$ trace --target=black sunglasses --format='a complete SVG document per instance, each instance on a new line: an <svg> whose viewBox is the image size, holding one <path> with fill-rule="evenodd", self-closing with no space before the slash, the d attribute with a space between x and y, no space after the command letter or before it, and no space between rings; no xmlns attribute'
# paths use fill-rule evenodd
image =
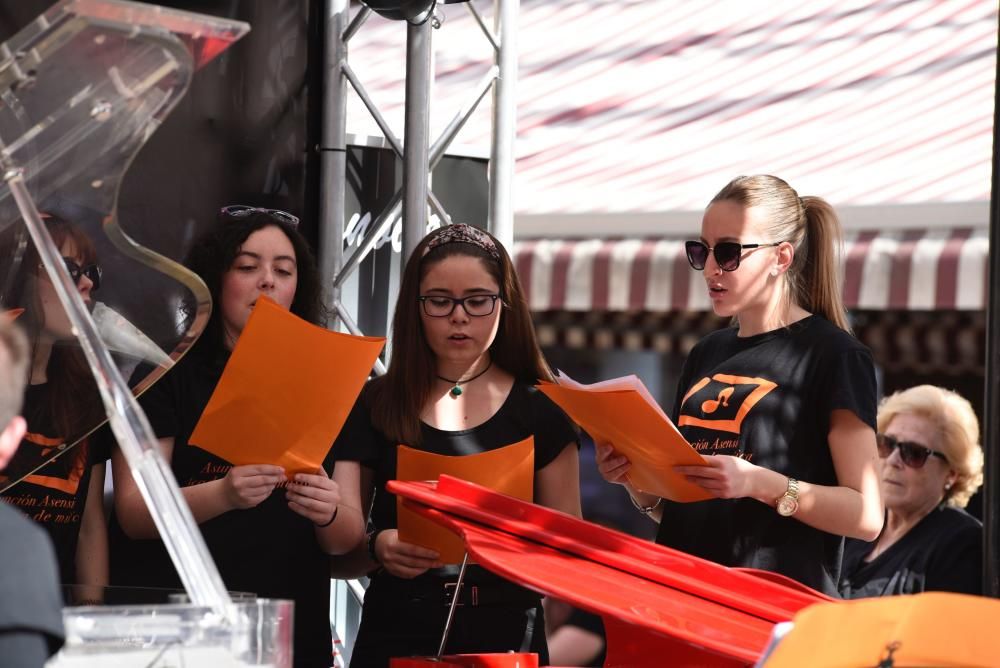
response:
<svg viewBox="0 0 1000 668"><path fill-rule="evenodd" d="M721 270L728 272L734 271L739 267L743 250L778 246L781 242L761 244L741 244L737 242L720 242L713 248L700 241L685 241L685 247L687 258L692 268L700 271L704 269L710 252L714 253L715 259Z"/></svg>
<svg viewBox="0 0 1000 668"><path fill-rule="evenodd" d="M880 433L877 435L877 447L880 458L888 458L895 449L899 449L900 458L905 465L917 469L922 468L930 456L937 456L947 463L947 457L943 454L918 443L899 440L893 436Z"/></svg>
<svg viewBox="0 0 1000 668"><path fill-rule="evenodd" d="M81 277L86 276L92 284L91 291L97 291L101 285L102 271L100 266L95 263L81 267L73 258L63 257L66 268L75 285L79 284Z"/></svg>
<svg viewBox="0 0 1000 668"><path fill-rule="evenodd" d="M294 228L298 226L299 222L299 218L287 212L277 209L263 208L240 204L233 204L222 207L219 212L220 216L238 219L257 213L263 213L288 224Z"/></svg>

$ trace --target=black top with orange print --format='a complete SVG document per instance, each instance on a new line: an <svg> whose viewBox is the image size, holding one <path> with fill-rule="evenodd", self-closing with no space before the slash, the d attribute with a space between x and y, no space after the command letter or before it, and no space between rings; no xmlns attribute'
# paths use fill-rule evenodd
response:
<svg viewBox="0 0 1000 668"><path fill-rule="evenodd" d="M311 521L289 509L283 483L258 505L250 509L230 510L198 525L228 590L253 593L260 597L294 600L294 664L297 668L329 666L331 641L329 618L329 558L320 547ZM228 356L214 358L197 349L190 352L139 399L157 437L175 440L170 465L179 486L187 487L224 478L232 464L188 442L221 377ZM181 583L162 540L132 540L126 536L117 517L113 513L109 528L111 579L112 585L181 589ZM333 458L328 457L323 469L332 474Z"/></svg>
<svg viewBox="0 0 1000 668"><path fill-rule="evenodd" d="M55 548L62 584L76 584L78 580L75 566L78 540L88 494L93 465L104 462L108 457L106 449L99 446L103 439L89 437L32 473L42 463L57 454L65 439L57 434L47 407L52 406L49 396L51 389L48 384L28 385L25 396L24 414L28 423L28 431L18 450L0 478L6 485L5 475L15 479L31 473L3 492L2 497L6 502L18 508L47 531Z"/></svg>
<svg viewBox="0 0 1000 668"><path fill-rule="evenodd" d="M714 332L698 343L690 354L680 378L673 418L685 437L700 453L733 455L797 479L820 485L838 484L827 438L833 409L848 409L874 429L877 409L875 372L870 352L853 337L816 314L785 328L741 339L734 327ZM656 542L729 566L748 567L781 573L825 593L836 597L843 552L843 538L814 529L793 518L780 517L774 508L751 498L712 500L688 504L666 503Z"/></svg>

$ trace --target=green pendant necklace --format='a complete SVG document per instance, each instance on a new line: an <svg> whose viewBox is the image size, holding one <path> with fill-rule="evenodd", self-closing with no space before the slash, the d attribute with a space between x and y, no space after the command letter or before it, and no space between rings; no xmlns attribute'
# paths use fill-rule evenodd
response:
<svg viewBox="0 0 1000 668"><path fill-rule="evenodd" d="M447 382L453 384L453 387L449 390L449 394L455 399L463 393L461 385L466 384L482 376L491 368L492 360L490 360L486 367L481 371L475 375L465 380L452 380L439 375L436 377L439 379Z"/></svg>

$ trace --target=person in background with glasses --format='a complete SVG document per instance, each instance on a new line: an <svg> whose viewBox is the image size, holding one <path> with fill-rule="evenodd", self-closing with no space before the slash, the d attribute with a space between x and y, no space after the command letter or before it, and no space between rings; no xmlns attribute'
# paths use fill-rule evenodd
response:
<svg viewBox="0 0 1000 668"><path fill-rule="evenodd" d="M388 667L390 658L437 654L459 566L442 566L436 552L398 540L395 497L385 491L385 483L396 478L396 451L399 444L441 455L455 456L487 452L534 437L534 501L580 517L579 472L577 434L570 420L533 385L553 378L537 344L526 301L508 253L493 236L469 225L455 224L431 232L420 243L404 267L392 329L393 352L387 374L368 383L333 448L339 458L360 462L372 484L363 488L368 496L374 491L366 565L372 579L364 599L363 614L351 661L352 667ZM548 663L540 596L473 565L468 570L445 653L528 651L540 653L542 666Z"/></svg>
<svg viewBox="0 0 1000 668"><path fill-rule="evenodd" d="M57 563L51 542L45 531L13 508L0 503L0 665L39 668L63 645L62 602L57 583ZM9 314L0 310L0 469L14 457L27 427L25 419L20 415L30 360L28 340L17 326L10 322Z"/></svg>
<svg viewBox="0 0 1000 668"><path fill-rule="evenodd" d="M9 277L0 272L0 309L24 309L17 321L28 335L31 355L23 412L28 424L24 443L0 474L2 500L20 509L48 531L57 552L60 584L78 586L69 588L69 603L93 602L108 583L108 546L103 494L108 454L106 440L89 433L106 419L91 371L73 333L69 319L33 243L28 240L26 231L21 224L14 226L0 247L0 255L15 272ZM101 286L102 275L94 243L78 225L51 214L42 214L45 225L83 302L91 307L94 294ZM22 259L18 266L12 260L19 255Z"/></svg>
<svg viewBox="0 0 1000 668"><path fill-rule="evenodd" d="M659 522L657 542L728 566L756 568L780 573L827 594L837 596L845 536L872 541L882 528L883 512L879 494L875 432L876 382L871 353L851 335L840 293L836 252L840 241L839 223L831 206L819 197L800 197L786 182L774 176L760 175L735 178L714 197L703 216L700 239L686 243L689 262L703 277L716 314L732 318L734 325L706 336L690 352L678 382L672 419L691 445L705 457L706 465L675 469L713 498L696 503L672 503L635 488L625 478L631 464L608 443L598 446L598 467L606 480L625 485L637 509Z"/></svg>
<svg viewBox="0 0 1000 668"><path fill-rule="evenodd" d="M878 414L878 448L881 459L881 489L887 512L883 532L872 542L849 540L846 547L841 592L845 598L854 598L913 593L935 590L981 595L982 591L982 524L963 510L983 481L983 458L976 415L968 401L952 391L923 384L894 394L884 400Z"/></svg>
<svg viewBox="0 0 1000 668"><path fill-rule="evenodd" d="M187 265L204 280L214 300L210 320L195 346L139 399L228 589L270 598L294 600L294 666L316 668L331 664L332 640L329 619L329 555L348 551L364 541L364 520L358 500L360 468L350 461L334 468L329 455L322 469L310 474L299 473L287 481L284 468L266 464L233 466L188 441L222 374L224 368L258 298L265 296L314 325L324 323L319 274L307 243L296 230L297 218L281 211L236 205L221 209L217 225L188 253ZM175 588L182 586L121 452L115 448L112 459L115 488L115 511L112 526L112 583L118 585Z"/></svg>

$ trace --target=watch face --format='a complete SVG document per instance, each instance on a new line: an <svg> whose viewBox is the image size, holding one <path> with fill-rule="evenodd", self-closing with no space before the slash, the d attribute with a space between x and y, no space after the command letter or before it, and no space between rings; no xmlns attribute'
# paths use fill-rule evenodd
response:
<svg viewBox="0 0 1000 668"><path fill-rule="evenodd" d="M791 516L797 510L798 504L796 500L784 495L777 501L776 508L778 513L783 516Z"/></svg>

